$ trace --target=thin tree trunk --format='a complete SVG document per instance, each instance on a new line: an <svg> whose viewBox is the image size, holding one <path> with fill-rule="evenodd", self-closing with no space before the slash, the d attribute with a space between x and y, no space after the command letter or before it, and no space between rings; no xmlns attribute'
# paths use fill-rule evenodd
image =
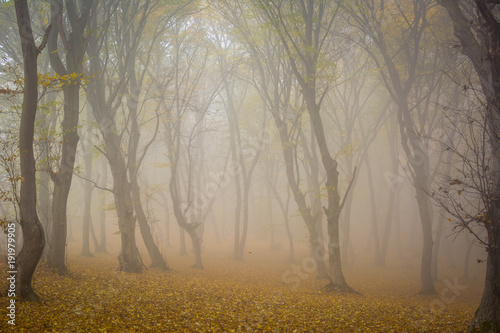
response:
<svg viewBox="0 0 500 333"><path fill-rule="evenodd" d="M270 188L272 186L268 183L267 182L266 191L266 195L267 193L266 200L267 219L267 223L266 223L269 227L270 242L269 247L270 250L276 250L277 246L275 236L275 232L273 222L272 195L271 197L272 192Z"/></svg>
<svg viewBox="0 0 500 333"><path fill-rule="evenodd" d="M40 220L44 231L44 235L46 240L46 244L50 244L51 225L51 204L50 181L50 174L46 171L41 171L39 177L38 194L38 211L40 216ZM42 159L47 160L48 156L47 147L44 147L42 151ZM46 260L48 253L48 246L45 246L43 251L42 260Z"/></svg>
<svg viewBox="0 0 500 333"><path fill-rule="evenodd" d="M170 237L171 233L170 226L170 209L169 209L166 196L164 196L164 201L165 221L165 244L167 247L171 246Z"/></svg>
<svg viewBox="0 0 500 333"><path fill-rule="evenodd" d="M232 166L234 175L236 198L235 209L234 232L233 259L237 260L242 260L239 258L240 240L240 233L242 202L242 191L240 175L241 171L239 167L237 145L236 145L238 126L235 112L235 108L232 104L232 98L227 81L225 87L228 103L230 107L226 109L228 119L230 135L230 145Z"/></svg>
<svg viewBox="0 0 500 333"><path fill-rule="evenodd" d="M399 181L399 172L398 174L399 167L397 149L393 135L397 135L396 127L395 130L390 132L388 136L389 144L390 148L391 164L391 172L395 179L388 183L390 192L387 206L386 215L386 222L383 235L381 246L380 257L379 255L378 265L385 266L390 236L391 229L395 215L396 200L399 194L401 187ZM399 252L400 254L401 249L399 247ZM399 235L396 236L399 238Z"/></svg>
<svg viewBox="0 0 500 333"><path fill-rule="evenodd" d="M372 172L371 167L370 159L367 155L366 160L366 164L368 176L368 183L370 196L371 200L370 199L371 213L371 233L373 234L374 246L374 261L375 265L382 265L381 260L380 241L379 236L379 232L377 219L376 200L375 190L373 182Z"/></svg>
<svg viewBox="0 0 500 333"><path fill-rule="evenodd" d="M345 265L350 266L354 264L355 258L355 254L353 250L351 253L351 249L350 226L350 222L352 203L352 197L347 198L344 210L344 219L342 231L343 231L342 246L343 251L342 254L342 261Z"/></svg>
<svg viewBox="0 0 500 333"><path fill-rule="evenodd" d="M90 250L90 226L92 223L91 205L92 199L93 185L88 181L84 181L84 205L83 226L82 235L83 239L81 256L94 257ZM88 180L92 178L92 152L88 146L84 148L88 149L84 153L85 176Z"/></svg>
<svg viewBox="0 0 500 333"><path fill-rule="evenodd" d="M244 179L243 208L243 220L241 238L239 242L239 246L237 254L237 260L243 260L244 250L246 242L248 232L249 212L249 199L250 189L251 183L250 185L251 179ZM246 177L251 177L251 175L246 175Z"/></svg>
<svg viewBox="0 0 500 333"><path fill-rule="evenodd" d="M91 235L94 246L94 250L97 251L99 248L99 243L96 236L94 228L92 221L91 222L89 226L90 226L90 235Z"/></svg>
<svg viewBox="0 0 500 333"><path fill-rule="evenodd" d="M381 247L380 255L376 263L376 264L381 266L385 266L386 262L387 253L389 242L389 238L394 218L394 214L396 197L399 193L399 188L393 188L390 194L386 212L386 220Z"/></svg>
<svg viewBox="0 0 500 333"><path fill-rule="evenodd" d="M420 294L435 294L436 292L433 281L432 274L432 258L433 248L432 229L429 198L427 193L421 188L416 188L416 195L420 217L423 235L423 245L421 263L421 287ZM417 174L422 171L418 167L414 169L417 175L417 179L423 176ZM423 182L419 182L417 183L423 184Z"/></svg>
<svg viewBox="0 0 500 333"><path fill-rule="evenodd" d="M140 190L136 181L132 185L132 194L134 202L134 206L141 234L149 254L151 261L151 267L158 267L166 271L170 269L167 264L154 241L146 216L142 207L140 195Z"/></svg>
<svg viewBox="0 0 500 333"><path fill-rule="evenodd" d="M100 239L98 247L96 248L96 252L108 253L107 252L106 226L106 193L104 192L100 194L99 213L99 221ZM103 178L102 180L103 186L106 186L108 177L108 164L105 158L102 161L102 170Z"/></svg>

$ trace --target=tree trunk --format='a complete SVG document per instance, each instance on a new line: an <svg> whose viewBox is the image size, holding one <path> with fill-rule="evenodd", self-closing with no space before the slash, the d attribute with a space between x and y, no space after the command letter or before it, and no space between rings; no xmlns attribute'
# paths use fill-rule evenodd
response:
<svg viewBox="0 0 500 333"><path fill-rule="evenodd" d="M66 257L67 225L67 206L69 193L72 181L72 177L75 163L76 149L79 139L77 132L78 121L79 117L79 81L74 83L70 84L64 89L64 114L62 124L62 128L63 134L61 152L62 150L61 162L58 174L52 176L54 183L54 190L52 206L52 227L51 244L48 255L48 265L62 274L67 273L67 269L65 261Z"/></svg>
<svg viewBox="0 0 500 333"><path fill-rule="evenodd" d="M50 190L50 173L48 169L48 164L50 151L48 139L47 140L42 141L41 161L48 161L45 168L39 172L38 191L38 212L41 224L44 230L44 234L46 241L46 245L50 243L51 228L52 224L51 207L51 198L52 194ZM42 131L48 135L48 131L49 131L56 126L57 116L56 111L52 109L48 119L44 119L43 124L43 129ZM47 260L49 246L45 246L42 256L42 260ZM44 95L52 97L53 93ZM43 116L46 117L45 113Z"/></svg>
<svg viewBox="0 0 500 333"><path fill-rule="evenodd" d="M244 184L243 191L244 189L243 198L243 222L242 227L241 238L239 242L239 246L236 259L241 261L243 260L244 250L246 242L248 232L249 210L249 196L251 183L250 179L251 175L246 175L247 179L244 179Z"/></svg>
<svg viewBox="0 0 500 333"><path fill-rule="evenodd" d="M312 233L310 231L310 247L311 255L315 258L317 265L317 272L316 279L329 279L328 272L326 267L325 248L325 244L323 234L323 215L321 205L321 185L319 181L319 165L316 140L313 126L311 123L310 127L311 131L310 136L310 145L307 145L307 141L305 136L301 131L300 136L305 157L308 161L307 165L310 169L310 171L307 175L307 183L309 194L309 199L313 223L315 228Z"/></svg>
<svg viewBox="0 0 500 333"><path fill-rule="evenodd" d="M140 190L138 185L136 181L132 185L132 195L134 202L134 206L141 234L151 260L151 267L158 267L166 271L170 270L168 266L154 241L146 216L142 207L140 195Z"/></svg>
<svg viewBox="0 0 500 333"><path fill-rule="evenodd" d="M184 228L180 227L180 234L179 232L180 238L180 255L183 256L187 256L188 254L188 252L186 246L185 236L185 232Z"/></svg>
<svg viewBox="0 0 500 333"><path fill-rule="evenodd" d="M394 131L391 131L388 135L390 149L391 163L391 172L395 179L389 179L388 183L390 192L386 212L386 221L381 246L380 256L378 264L385 267L391 229L394 220L396 207L396 201L401 187L399 181L399 167L397 150L396 143L393 136L397 135L396 127L394 127ZM398 251L401 256L401 250L399 247ZM399 234L396 236L399 238ZM398 243L400 244L399 239Z"/></svg>
<svg viewBox="0 0 500 333"><path fill-rule="evenodd" d="M376 200L377 196L375 194L375 190L373 182L372 172L371 167L370 158L366 155L366 164L368 176L368 183L370 196L371 200L370 199L371 209L371 223L372 225L371 232L373 236L374 244L374 261L375 265L380 266L382 265L382 261L380 248L380 244L379 231L377 219Z"/></svg>
<svg viewBox="0 0 500 333"><path fill-rule="evenodd" d="M137 112L139 95L139 87L136 81L135 74L135 67L133 63L129 70L131 72L130 79L130 89L128 99L128 107L131 125L128 155L128 170L130 182L130 188L133 201L133 205L138 222L142 238L146 247L151 260L151 267L158 267L164 270L169 270L168 266L158 248L152 236L150 227L143 209L139 185L137 180L138 176L138 168L137 153L140 137Z"/></svg>
<svg viewBox="0 0 500 333"><path fill-rule="evenodd" d="M402 93L399 97L398 103L399 112L398 121L401 139L401 143L413 171L413 185L418 208L423 238L421 264L421 289L418 294L436 294L432 274L432 257L433 249L432 226L432 212L429 200L429 184L430 164L429 155L423 148L422 138L417 135L414 124L411 118L411 113L409 109L408 96Z"/></svg>
<svg viewBox="0 0 500 333"><path fill-rule="evenodd" d="M399 188L392 188L391 191L386 212L386 222L384 230L379 259L377 261L377 265L385 266L386 262L387 253L390 233L394 218L395 205L396 197L399 192Z"/></svg>
<svg viewBox="0 0 500 333"><path fill-rule="evenodd" d="M21 174L22 179L20 191L20 221L23 237L23 245L15 261L15 275L16 295L25 299L35 301L39 299L32 286L32 277L40 259L45 245L44 231L37 215L36 206L36 169L33 150L34 127L36 115L38 96L37 57L38 53L32 32L28 5L26 0L19 0L14 3L21 42L23 58L24 76L24 84L23 103L19 135L19 143ZM9 271L14 271L14 267L9 266Z"/></svg>
<svg viewBox="0 0 500 333"><path fill-rule="evenodd" d="M167 201L167 197L163 195L164 204L165 222L165 238L164 238L166 247L170 247L171 246L170 239L170 233L171 235L170 226L170 212Z"/></svg>
<svg viewBox="0 0 500 333"><path fill-rule="evenodd" d="M473 333L478 331L483 332L500 332L500 249L500 204L498 200L494 202L494 211L492 215L495 219L494 226L488 229L488 237L492 240L491 247L489 248L486 266L485 286L479 306L475 313L468 330L469 333ZM497 195L500 194L497 189Z"/></svg>
<svg viewBox="0 0 500 333"><path fill-rule="evenodd" d="M241 175L241 171L239 167L238 154L236 142L237 140L237 132L239 130L235 108L232 104L232 98L228 82L225 82L225 88L229 107L226 109L228 120L230 136L231 166L234 170L230 170L234 173L235 188L236 194L234 229L233 259L238 260L242 260L239 255L240 245L240 233L242 200Z"/></svg>
<svg viewBox="0 0 500 333"><path fill-rule="evenodd" d="M433 247L432 262L431 266L432 278L435 282L439 281L438 272L438 268L439 254L442 236L444 226L443 222L443 218L438 217L436 222L436 226L435 243Z"/></svg>
<svg viewBox="0 0 500 333"><path fill-rule="evenodd" d="M89 224L90 234L91 235L94 246L94 250L97 251L99 248L99 243L96 236L93 224L91 219L91 223Z"/></svg>
<svg viewBox="0 0 500 333"><path fill-rule="evenodd" d="M44 230L44 236L46 239L46 243L49 244L50 242L50 238L48 238L51 233L51 204L50 181L50 174L46 171L41 171L39 176L38 197L38 210L41 224ZM48 253L48 246L45 246L43 251L42 260L46 260ZM42 159L47 160L48 155L45 148L43 148L42 155Z"/></svg>
<svg viewBox="0 0 500 333"><path fill-rule="evenodd" d="M119 255L119 270L127 272L142 272L142 265L139 259L136 245L135 230L135 224L136 220L133 214L133 200L131 194L130 184L127 178L127 171L123 157L120 151L119 136L111 132L106 134L104 138L105 142L105 148L112 174L114 187L113 191L116 209L118 216L118 222L121 239L121 251Z"/></svg>
<svg viewBox="0 0 500 333"><path fill-rule="evenodd" d="M307 107L317 141L321 157L322 163L325 169L326 175L326 185L328 196L328 206L324 209L327 217L327 221L329 240L328 250L329 256L331 288L340 291L356 292L349 286L348 286L343 275L340 251L339 228L339 219L341 210L338 178L339 174L337 170L338 163L331 156L328 149L324 132L323 124L319 113L320 109L316 103L314 90L307 90L303 89L303 93L306 101Z"/></svg>
<svg viewBox="0 0 500 333"><path fill-rule="evenodd" d="M309 235L310 248L316 263L316 267L319 267L318 272L319 277L322 269L326 272L325 262L321 256L314 253L318 250L320 254L323 249L318 239L316 224L317 226L316 218L322 218L322 211L316 212L315 217L311 211L311 208L307 205L305 196L300 187L294 171L294 149L290 144L290 140L287 127L280 117L278 112L271 112L280 136L280 140L282 147L282 151L287 179L291 192L298 207L301 216L307 228ZM324 277L329 280L328 274ZM290 239L289 237L289 242L294 242Z"/></svg>
<svg viewBox="0 0 500 333"><path fill-rule="evenodd" d="M436 292L433 281L432 274L432 256L433 250L432 227L432 218L430 212L428 193L421 187L416 187L416 196L420 217L423 235L423 245L421 263L421 287L420 294L435 294ZM423 187L425 183L423 181L419 182L418 180L425 176L419 173L423 172L419 166L414 168L416 176L415 182Z"/></svg>
<svg viewBox="0 0 500 333"><path fill-rule="evenodd" d="M96 250L96 252L107 253L106 225L106 193L104 192L100 194L99 213L99 222L100 238L99 245ZM102 166L103 178L102 180L103 186L106 186L108 177L108 164L105 158L102 161Z"/></svg>
<svg viewBox="0 0 500 333"><path fill-rule="evenodd" d="M489 221L484 224L488 237L485 285L480 304L470 324L468 332L476 332L478 328L482 332L500 332L500 199L500 158L500 140L497 134L500 127L500 86L494 86L492 95L487 95L489 98L487 106L486 115L490 141L489 142L491 149L493 162L492 166L494 181L491 196L483 199L489 204L489 208L488 215ZM497 53L497 67L494 69L500 69L500 55ZM500 46L496 45L496 52L500 51ZM500 70L496 73L500 76ZM500 30L496 32L500 35Z"/></svg>
<svg viewBox="0 0 500 333"><path fill-rule="evenodd" d="M193 230L188 231L189 234L192 242L193 250L195 258L195 262L193 266L194 268L203 269L204 267L202 262L201 249L201 240L198 236L195 230L195 228L193 228Z"/></svg>
<svg viewBox="0 0 500 333"><path fill-rule="evenodd" d="M82 244L82 249L81 256L94 257L90 250L90 226L92 223L92 215L91 213L93 185L90 181L84 181L84 205L83 226L82 235L83 239ZM90 149L91 139L89 139L88 144L85 148L84 154L85 176L87 179L91 179L92 175L92 152Z"/></svg>

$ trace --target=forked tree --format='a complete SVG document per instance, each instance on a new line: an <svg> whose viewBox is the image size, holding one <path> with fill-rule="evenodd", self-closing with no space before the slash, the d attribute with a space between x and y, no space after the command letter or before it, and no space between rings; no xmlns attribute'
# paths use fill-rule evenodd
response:
<svg viewBox="0 0 500 333"><path fill-rule="evenodd" d="M50 2L52 27L48 42L48 50L51 65L55 72L63 78L64 110L62 124L62 136L61 153L58 170L51 170L51 177L54 184L54 190L52 208L52 233L47 262L52 267L62 273L68 271L65 263L66 253L67 221L67 206L69 193L71 186L79 137L77 131L79 122L80 102L80 89L85 49L88 39L86 31L87 23L90 16L93 0L86 1L81 3L74 0L65 0L63 5L63 0L54 0ZM64 49L64 63L61 58L61 54ZM63 47L59 47L59 37ZM66 7L66 15L62 14Z"/></svg>
<svg viewBox="0 0 500 333"><path fill-rule="evenodd" d="M327 194L327 206L323 207L327 220L329 241L328 250L330 269L331 288L337 290L355 292L346 282L342 269L339 238L339 217L346 199L341 200L339 188L339 179L338 162L330 152L320 111L325 97L329 90L329 73L332 69L331 64L326 59L326 50L333 42L332 28L339 8L335 2L321 0L279 1L270 1L256 0L255 4L269 23L273 28L285 50L286 56L291 66L295 78L300 86L301 90L314 132L326 177L325 187Z"/></svg>

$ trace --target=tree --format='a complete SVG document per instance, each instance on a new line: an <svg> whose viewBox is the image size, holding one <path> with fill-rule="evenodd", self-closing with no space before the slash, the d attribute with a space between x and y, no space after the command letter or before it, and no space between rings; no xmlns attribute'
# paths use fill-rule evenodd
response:
<svg viewBox="0 0 500 333"><path fill-rule="evenodd" d="M357 1L341 1L341 5L346 11L351 19L351 25L366 35L358 37L357 41L372 58L378 68L383 82L391 98L397 106L397 115L401 144L408 160L408 166L415 192L423 235L423 248L421 260L421 294L436 294L432 276L432 256L434 243L432 236L432 211L428 194L430 190L430 159L424 143L424 126L429 124L424 119L428 116L418 109L425 98L414 100L413 96L417 95L416 90L421 89L418 80L422 75L432 77L434 71L428 71L422 64L423 57L421 51L427 39L431 39L435 36L429 30L430 21L429 14L434 5L433 1L425 0L418 0L401 4L397 2L388 4L383 0ZM428 96L436 86L429 85L424 96ZM428 30L431 37L426 36ZM390 12L396 15L386 15ZM393 31L399 31L396 36Z"/></svg>
<svg viewBox="0 0 500 333"><path fill-rule="evenodd" d="M67 272L67 268L65 263L66 253L67 221L67 203L72 181L77 147L79 139L77 131L79 120L79 112L80 88L82 77L82 69L87 39L85 31L91 12L93 0L78 3L74 0L65 0L63 5L62 0L52 0L51 5L51 21L52 27L48 42L48 50L51 65L56 73L65 78L63 91L64 97L64 113L62 123L62 137L61 154L58 171L51 170L51 177L54 184L54 190L52 206L52 229L51 246L48 253L48 264L61 273ZM65 63L61 60L58 42L59 36L62 41L65 53ZM69 26L64 26L63 7L66 8Z"/></svg>
<svg viewBox="0 0 500 333"><path fill-rule="evenodd" d="M329 240L328 252L329 256L331 288L341 291L355 292L346 282L342 270L339 237L339 217L345 201L340 198L338 163L332 156L329 149L320 112L324 97L328 91L331 67L331 62L325 61L326 57L325 51L328 47L332 47L332 27L338 11L338 5L332 2L319 0L281 1L270 1L256 0L255 2L277 33L301 90L314 132L321 158L322 163L326 173L326 181L325 186L327 194L328 203L324 210L327 220Z"/></svg>
<svg viewBox="0 0 500 333"><path fill-rule="evenodd" d="M109 163L113 180L113 187L111 191L114 197L121 239L121 251L119 257L119 270L129 272L142 272L142 265L136 245L135 229L136 215L139 208L140 201L134 202L134 196L140 196L137 185L138 170L140 162L136 161L136 156L127 156L124 151L122 140L124 133L131 131L129 146L130 153L137 154L138 134L137 122L138 92L135 88L135 74L134 66L147 20L159 2L138 0L130 2L117 2L103 3L100 8L102 15L92 17L91 26L95 31L101 26L100 34L92 37L89 42L87 52L90 57L89 72L93 78L89 83L88 91L90 104L101 133L104 147L101 151ZM154 265L164 269L168 268L157 248L156 244L149 242L150 231L146 220L146 227L142 226L141 231L146 243ZM124 114L124 125L121 129L117 114L122 102L121 96L125 95L131 88L133 96L129 96L128 113ZM127 126L132 118L136 119L130 130ZM111 39L119 41L116 45L110 45ZM148 143L143 153L143 157L147 153ZM126 25L130 29L120 29ZM156 31L161 31L162 24ZM156 137L156 130L151 141ZM108 28L114 33L109 34Z"/></svg>
<svg viewBox="0 0 500 333"><path fill-rule="evenodd" d="M81 256L94 257L90 249L90 238L91 230L93 230L92 213L92 204L93 184L89 181L84 181L83 187L84 195L84 210L83 215L82 238L82 249ZM88 135L83 136L82 144L81 142L84 163L85 177L87 180L92 179L93 165L92 126L90 120L92 116L92 111L89 105L87 108L87 124L86 124ZM96 249L98 248L94 233L94 244Z"/></svg>
<svg viewBox="0 0 500 333"><path fill-rule="evenodd" d="M345 40L342 44L342 51L339 61L338 83L325 98L325 108L336 110L341 110L341 112L327 112L326 116L331 120L328 125L336 130L332 131L336 137L332 141L337 144L338 157L342 167L345 171L348 179L353 179L352 194L347 198L343 214L343 250L342 254L343 262L348 265L354 263L355 256L350 234L351 216L351 209L353 202L353 193L360 177L354 179L354 171L366 165L368 176L368 185L371 198L371 214L372 230L370 234L370 240L374 239L375 247L375 263L379 260L380 254L378 236L378 227L376 209L376 198L369 154L369 149L387 118L387 108L385 104L385 94L381 93L378 82L380 79L370 73L373 67L371 59L364 53L360 47L351 41ZM342 133L339 137L338 133Z"/></svg>
<svg viewBox="0 0 500 333"><path fill-rule="evenodd" d="M26 0L17 0L15 4L16 14L23 58L24 74L24 83L23 104L19 135L19 144L22 182L20 192L20 220L23 236L23 246L16 259L16 295L28 300L39 300L39 296L34 291L32 285L32 276L41 257L45 244L44 232L36 211L36 172L33 150L34 126L36 115L38 99L38 76L37 57L45 45L46 39L45 37L40 47L36 47L32 31L28 5ZM49 26L47 32L51 31Z"/></svg>
<svg viewBox="0 0 500 333"><path fill-rule="evenodd" d="M481 140L480 156L484 156L483 152L487 152L491 161L490 165L491 171L485 174L488 186L480 194L483 205L482 214L477 214L476 218L464 220L483 226L487 233L487 239L485 245L488 252L485 286L480 304L469 327L468 332L496 332L500 331L500 199L500 145L500 138L497 133L500 126L500 18L498 13L500 2L491 0L458 1L446 0L437 0L446 9L453 23L454 34L460 43L462 53L469 58L479 79L479 85L484 96L486 103L480 112L480 122L483 131L487 133L486 140ZM468 222L464 226L469 226Z"/></svg>
<svg viewBox="0 0 500 333"><path fill-rule="evenodd" d="M201 173L201 163L195 159L201 155L195 153L202 146L196 146L197 138L206 131L204 119L213 100L219 91L220 82L215 82L208 83L205 79L204 72L211 53L210 47L199 39L205 32L197 27L191 25L185 20L180 20L175 26L173 36L168 43L164 43L167 52L171 54L172 63L167 65L171 74L165 76L163 81L158 84L161 96L170 95L170 101L161 100L167 110L167 116L164 120L170 174L169 187L173 213L181 230L181 242L184 236L182 230L188 233L191 239L195 258L194 268L204 269L201 252L204 219L197 211L206 209L200 199L200 192L195 191L196 183L195 174ZM170 75L173 87L167 79ZM203 91L207 91L204 96Z"/></svg>

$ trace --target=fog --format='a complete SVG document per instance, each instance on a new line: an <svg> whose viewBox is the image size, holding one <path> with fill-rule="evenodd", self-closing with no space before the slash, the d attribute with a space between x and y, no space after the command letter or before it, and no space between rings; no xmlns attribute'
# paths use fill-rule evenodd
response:
<svg viewBox="0 0 500 333"><path fill-rule="evenodd" d="M498 327L498 279L499 181L497 56L489 51L498 32L487 24L499 21L497 4L418 0L404 2L366 1L88 1L70 0L63 2L1 1L0 76L0 192L5 260L0 264L9 275L0 297L9 306L2 322L32 331L205 331L361 332L368 331L428 332L493 331Z"/></svg>

